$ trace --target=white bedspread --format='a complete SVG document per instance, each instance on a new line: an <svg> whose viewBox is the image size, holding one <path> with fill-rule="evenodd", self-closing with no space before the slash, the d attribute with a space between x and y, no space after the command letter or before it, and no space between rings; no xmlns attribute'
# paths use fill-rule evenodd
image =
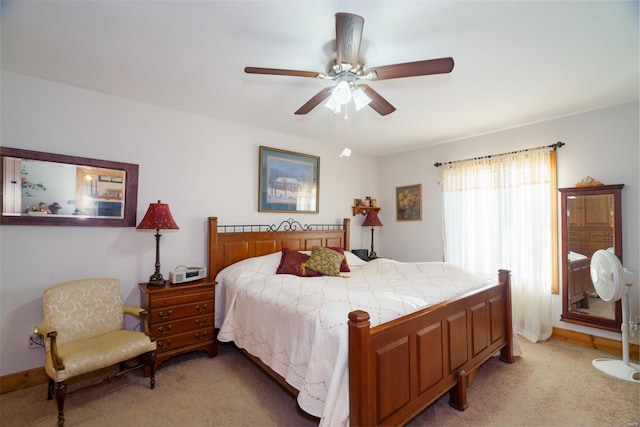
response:
<svg viewBox="0 0 640 427"><path fill-rule="evenodd" d="M385 259L380 259L366 263L351 254L347 255L351 270L342 277L325 277L303 278L291 275L275 274L280 258L280 252L242 261L226 268L218 275L217 300L221 302L216 312L216 326L220 326L219 341L232 341L263 361L300 392L298 396L299 406L308 413L321 418L320 426L348 425L349 412L347 358L348 348L348 312L358 309L368 312L374 326L486 285L490 282L476 277L456 266L444 263L403 263Z"/></svg>

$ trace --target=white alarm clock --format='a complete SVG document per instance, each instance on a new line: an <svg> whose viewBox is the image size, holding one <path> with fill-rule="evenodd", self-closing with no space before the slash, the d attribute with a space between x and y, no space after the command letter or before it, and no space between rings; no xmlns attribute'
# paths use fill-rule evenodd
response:
<svg viewBox="0 0 640 427"><path fill-rule="evenodd" d="M177 284L194 281L198 280L203 279L207 276L207 269L202 267L179 267L174 271L169 273L169 280L171 284Z"/></svg>

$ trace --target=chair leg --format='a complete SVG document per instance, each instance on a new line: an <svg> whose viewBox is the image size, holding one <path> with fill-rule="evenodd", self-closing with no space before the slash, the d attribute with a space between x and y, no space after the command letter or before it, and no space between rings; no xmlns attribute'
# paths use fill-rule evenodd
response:
<svg viewBox="0 0 640 427"><path fill-rule="evenodd" d="M54 389L55 383L53 379L49 378L48 389L47 396L47 400L52 400L54 392Z"/></svg>
<svg viewBox="0 0 640 427"><path fill-rule="evenodd" d="M58 419L57 423L58 427L63 427L65 421L63 412L65 396L66 396L67 386L64 381L58 383L55 391L57 404L58 408Z"/></svg>

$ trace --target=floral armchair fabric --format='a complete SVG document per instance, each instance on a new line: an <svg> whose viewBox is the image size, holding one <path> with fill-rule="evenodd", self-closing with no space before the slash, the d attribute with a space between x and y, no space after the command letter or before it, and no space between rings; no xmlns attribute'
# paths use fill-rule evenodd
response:
<svg viewBox="0 0 640 427"><path fill-rule="evenodd" d="M123 305L120 280L111 278L91 278L63 283L46 289L43 294L43 322L36 328L45 338L46 355L45 370L50 379L48 398L52 398L54 387L58 406L58 426L64 425L63 405L67 389L66 380L79 375L120 364L120 371L116 376L144 366L149 366L151 374L150 385L153 390L155 383L155 371L154 367L156 344L150 335L146 319L146 313L143 309ZM139 317L144 332L124 330L124 313ZM143 362L131 368L126 368L125 362L139 357Z"/></svg>

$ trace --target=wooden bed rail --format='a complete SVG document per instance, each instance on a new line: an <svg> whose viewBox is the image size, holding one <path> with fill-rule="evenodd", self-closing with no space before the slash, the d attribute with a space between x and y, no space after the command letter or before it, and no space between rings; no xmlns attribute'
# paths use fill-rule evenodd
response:
<svg viewBox="0 0 640 427"><path fill-rule="evenodd" d="M511 312L510 275L509 270L499 270L499 284L487 286L456 299L438 304L378 326L371 328L369 314L360 310L349 313L349 358L350 426L403 425L450 390L450 405L460 410L467 409L466 390L470 375L474 375L478 368L500 350L500 360L510 363L514 361L512 335Z"/></svg>

